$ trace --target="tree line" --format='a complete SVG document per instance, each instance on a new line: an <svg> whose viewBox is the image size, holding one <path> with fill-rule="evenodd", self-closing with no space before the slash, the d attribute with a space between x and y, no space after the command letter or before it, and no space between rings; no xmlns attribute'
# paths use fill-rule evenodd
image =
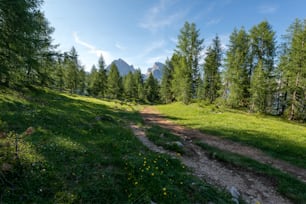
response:
<svg viewBox="0 0 306 204"><path fill-rule="evenodd" d="M8 0L0 0L0 86L5 86L13 88L27 86L40 86L52 88L61 91L69 91L70 93L83 94L99 97L115 99L128 99L146 102L154 102L158 96L158 82L151 75L145 82L139 69L134 73L129 73L127 76L121 77L115 64L112 64L108 73L107 71L103 56L100 57L97 67L93 66L90 73L85 72L84 66L80 64L76 50L73 46L71 50L63 53L56 51L57 45L52 44L52 34L55 30L50 25L40 8L43 2L40 0L20 0L16 1Z"/></svg>
<svg viewBox="0 0 306 204"><path fill-rule="evenodd" d="M282 37L283 41L280 45L276 44L275 33L268 22L264 21L254 26L247 32L243 27L239 29L235 28L230 36L228 48L224 53L218 34L213 40L211 45L209 45L205 52L204 64L200 65L199 62L203 56L203 44L204 40L200 38L200 33L195 24L186 22L180 32L176 49L171 58L167 60L163 76L160 87L160 94L161 100L165 103L170 103L174 101L180 101L187 104L197 100L204 100L210 103L216 103L226 105L232 108L242 108L247 109L253 112L285 116L290 120L306 120L306 49L305 45L306 37L306 20L302 21L297 18L289 27L286 34Z"/></svg>
<svg viewBox="0 0 306 204"><path fill-rule="evenodd" d="M43 86L72 93L82 94L111 99L126 99L141 102L157 103L155 102L170 103L176 101L180 101L187 104L196 101L203 101L221 104L234 108L241 108L256 112L283 116L291 120L306 120L306 50L305 46L306 32L306 21L296 19L289 27L286 34L282 38L282 43L276 44L276 34L271 25L266 21L261 22L247 31L243 28L235 28L231 34L227 50L223 50L219 37L216 35L211 44L204 50L204 40L200 36L200 32L194 23L186 22L180 31L176 48L171 58L166 60L162 79L160 83L151 75L145 80L139 70L121 77L115 64L112 64L108 71L102 55L99 60L97 66L93 66L91 72L87 73L79 61L77 51L73 48L67 52L61 53L56 51L57 45L52 44L52 34L54 30L40 9L42 1L38 0L1 0L0 7L0 86L16 87L30 85Z"/></svg>

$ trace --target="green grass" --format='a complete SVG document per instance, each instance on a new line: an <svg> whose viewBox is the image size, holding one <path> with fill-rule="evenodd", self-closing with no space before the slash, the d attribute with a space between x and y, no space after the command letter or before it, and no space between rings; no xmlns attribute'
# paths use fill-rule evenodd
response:
<svg viewBox="0 0 306 204"><path fill-rule="evenodd" d="M150 140L155 144L164 148L168 150L178 152L176 153L184 154L185 152L183 146L179 146L176 142L180 142L181 143L182 141L178 136L174 135L168 131L159 127L160 126L151 126L153 127L149 127L146 131L146 134L149 139Z"/></svg>
<svg viewBox="0 0 306 204"><path fill-rule="evenodd" d="M189 171L177 160L161 154L153 153L140 143L128 128L126 124L130 122L142 124L142 120L137 111L138 107L114 101L103 101L92 98L62 94L45 89L30 88L18 92L6 89L0 90L0 131L2 135L0 139L0 203L149 203L153 201L159 203L206 203L210 201L214 203L230 203L230 198L228 194L204 183L191 176ZM19 159L14 158L14 147L16 135L19 139ZM33 133L26 134L26 130L30 127L34 129Z"/></svg>
<svg viewBox="0 0 306 204"><path fill-rule="evenodd" d="M208 145L200 141L194 142L198 145L211 155L210 156L218 160L237 167L240 168L247 169L260 175L270 178L277 186L277 190L283 195L291 200L295 203L306 203L306 184L287 174L282 172L281 171L270 166L265 164L263 164L249 158L236 154L227 151L223 151L217 148Z"/></svg>
<svg viewBox="0 0 306 204"><path fill-rule="evenodd" d="M217 108L214 106L201 106L197 104L186 105L179 103L175 103L173 104L156 106L157 109L168 118L176 123L200 130L200 131L249 145L259 148L271 155L271 156L285 160L295 165L306 168L306 128L305 124L300 124L292 122L289 122L277 117L258 115L230 109L225 109Z"/></svg>

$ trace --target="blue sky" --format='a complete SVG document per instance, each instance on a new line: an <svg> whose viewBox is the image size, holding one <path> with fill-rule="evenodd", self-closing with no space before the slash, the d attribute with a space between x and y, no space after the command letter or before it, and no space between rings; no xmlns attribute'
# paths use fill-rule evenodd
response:
<svg viewBox="0 0 306 204"><path fill-rule="evenodd" d="M82 66L83 64L88 72L92 65L97 63L98 57L102 54L107 64L111 63L112 60L120 58L124 59L128 64L131 64L145 72L156 61L164 62L167 57L170 58L176 46L176 42L179 31L185 21L194 22L199 30L202 38L204 38L204 46L208 48L213 37L218 34L225 50L229 36L235 27L239 28L243 26L248 30L253 26L264 20L269 21L274 31L276 31L278 42L280 36L284 34L289 25L293 22L295 18L306 19L306 0L45 0L42 9L50 23L55 29L53 36L55 44L60 44L59 50L64 51L69 51L73 45L77 50Z"/></svg>

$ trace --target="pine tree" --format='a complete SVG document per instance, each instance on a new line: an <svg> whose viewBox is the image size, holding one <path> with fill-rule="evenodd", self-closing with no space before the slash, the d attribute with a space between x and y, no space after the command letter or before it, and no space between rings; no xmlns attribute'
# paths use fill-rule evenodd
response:
<svg viewBox="0 0 306 204"><path fill-rule="evenodd" d="M249 46L249 37L245 30L242 28L238 31L236 28L233 32L230 37L228 49L226 53L225 66L226 70L225 71L225 93L227 94L226 99L228 104L232 107L236 108L240 107L244 107L248 105L249 95L250 81L248 77L249 67L250 69Z"/></svg>
<svg viewBox="0 0 306 204"><path fill-rule="evenodd" d="M178 55L185 58L185 63L181 63L185 66L180 68L181 72L188 73L185 77L189 77L189 79L184 79L189 82L187 83L191 82L191 87L187 86L184 88L192 89L184 91L188 93L184 98L185 102L189 103L192 97L196 97L199 84L200 75L199 70L199 62L201 58L201 52L203 49L203 45L204 39L200 39L200 33L197 29L194 23L185 22L184 27L180 30L180 34L178 37L178 42L177 49L175 50ZM189 98L185 98L188 95ZM179 78L175 80L180 80Z"/></svg>
<svg viewBox="0 0 306 204"><path fill-rule="evenodd" d="M219 91L221 88L221 82L220 71L222 52L221 48L221 44L218 36L216 36L213 40L212 46L209 47L206 54L207 55L205 59L204 66L203 88L204 94L204 99L208 100L211 103L213 103L219 95Z"/></svg>
<svg viewBox="0 0 306 204"><path fill-rule="evenodd" d="M169 59L167 59L165 63L165 64L162 77L160 89L160 95L161 99L164 103L168 103L172 102L173 98L173 94L171 89L172 75L173 71L173 67Z"/></svg>
<svg viewBox="0 0 306 204"><path fill-rule="evenodd" d="M253 80L257 80L263 82L265 86L264 89L261 89L262 93L257 93L260 91L255 89L257 88L252 86L257 84L257 82L251 82L251 86L250 90L252 104L251 105L251 110L258 110L261 112L272 113L273 106L274 100L273 96L276 89L276 83L274 63L275 51L275 33L272 29L270 25L267 21L264 21L259 24L251 29L250 33L251 53L252 63L252 67L249 72L249 77ZM261 68L263 73L261 75L261 71L257 71L258 73L256 77L252 77L254 69ZM258 77L265 77L262 79L258 79ZM264 109L261 107L264 106Z"/></svg>
<svg viewBox="0 0 306 204"><path fill-rule="evenodd" d="M119 99L119 98L121 95L121 93L120 93L122 85L121 86L122 81L120 76L119 73L118 69L115 63L112 63L110 67L110 70L107 79L107 96L112 99Z"/></svg>
<svg viewBox="0 0 306 204"><path fill-rule="evenodd" d="M150 74L146 81L145 82L145 92L146 100L151 103L156 102L159 100L159 87L158 82L153 76L151 72Z"/></svg>

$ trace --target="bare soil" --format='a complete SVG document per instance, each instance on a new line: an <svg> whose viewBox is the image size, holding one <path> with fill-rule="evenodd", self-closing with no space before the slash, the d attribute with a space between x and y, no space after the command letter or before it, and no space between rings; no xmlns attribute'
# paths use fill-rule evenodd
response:
<svg viewBox="0 0 306 204"><path fill-rule="evenodd" d="M132 124L130 127L141 142L151 150L160 153L168 154L179 159L187 166L193 170L194 175L213 185L216 185L229 191L237 189L243 200L250 204L261 203L276 203L280 204L285 203L292 203L286 198L285 198L277 192L276 187L272 180L265 177L244 169L231 166L218 161L211 157L203 150L191 142L195 139L199 139L205 143L223 150L239 154L253 159L262 163L268 164L283 171L295 176L306 183L306 170L292 165L284 161L270 157L260 150L255 148L220 138L215 136L202 133L199 131L175 124L161 115L155 110L149 107L145 107L141 112L145 122L148 125L157 125L168 130L184 139L183 146L188 150L189 154L183 155L177 155L176 153L166 150L161 147L157 146L147 138L144 129Z"/></svg>

